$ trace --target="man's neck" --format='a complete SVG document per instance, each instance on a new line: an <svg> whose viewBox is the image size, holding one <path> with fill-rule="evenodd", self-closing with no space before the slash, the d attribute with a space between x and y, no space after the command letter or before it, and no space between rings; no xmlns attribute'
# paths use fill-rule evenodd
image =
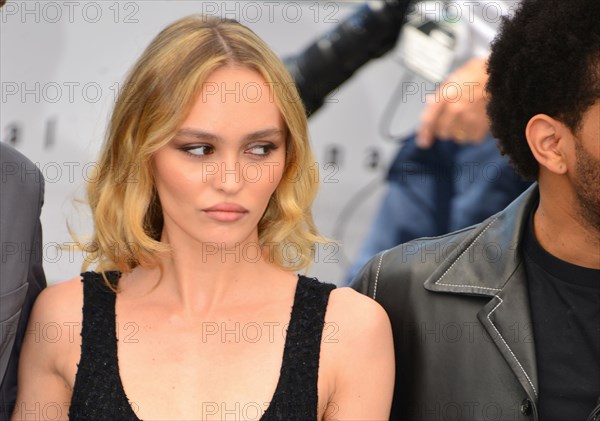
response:
<svg viewBox="0 0 600 421"><path fill-rule="evenodd" d="M600 234L590 224L586 223L577 211L577 199L573 193L569 194L562 193L558 194L554 191L544 191L540 187L540 203L534 215L534 231L537 241L547 252L564 261L579 266L595 269L600 269Z"/></svg>

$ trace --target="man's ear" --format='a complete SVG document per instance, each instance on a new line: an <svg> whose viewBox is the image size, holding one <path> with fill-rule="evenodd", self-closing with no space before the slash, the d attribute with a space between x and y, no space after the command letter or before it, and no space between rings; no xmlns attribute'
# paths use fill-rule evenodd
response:
<svg viewBox="0 0 600 421"><path fill-rule="evenodd" d="M525 133L529 147L538 163L553 173L558 174L565 174L568 169L565 151L565 137L568 133L565 126L560 122L549 116L544 114L539 114L532 117L528 122Z"/></svg>

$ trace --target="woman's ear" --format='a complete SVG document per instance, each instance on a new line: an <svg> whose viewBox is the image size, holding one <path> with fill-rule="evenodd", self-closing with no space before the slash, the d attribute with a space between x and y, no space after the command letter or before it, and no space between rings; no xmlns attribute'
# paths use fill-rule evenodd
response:
<svg viewBox="0 0 600 421"><path fill-rule="evenodd" d="M567 157L565 153L565 146L567 143L565 137L571 134L562 123L547 115L543 114L538 114L531 118L528 123L525 131L526 137L529 147L538 163L549 171L556 174L565 174L567 171Z"/></svg>

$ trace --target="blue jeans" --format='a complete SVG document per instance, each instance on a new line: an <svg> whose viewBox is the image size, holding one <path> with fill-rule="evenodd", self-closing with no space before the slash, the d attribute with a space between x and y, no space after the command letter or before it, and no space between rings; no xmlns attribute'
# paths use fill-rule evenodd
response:
<svg viewBox="0 0 600 421"><path fill-rule="evenodd" d="M414 135L406 140L392 163L387 178L387 190L373 223L361 247L357 258L350 268L345 280L348 284L368 260L381 251L417 238L442 235L480 222L504 208L532 183L524 181L515 173L507 158L500 154L494 138L490 136L481 144L459 145L450 141L445 142L437 141L432 148L425 150L416 147Z"/></svg>

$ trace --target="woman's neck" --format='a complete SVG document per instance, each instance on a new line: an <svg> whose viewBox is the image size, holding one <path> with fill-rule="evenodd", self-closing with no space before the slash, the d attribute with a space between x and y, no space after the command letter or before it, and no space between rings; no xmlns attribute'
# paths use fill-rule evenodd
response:
<svg viewBox="0 0 600 421"><path fill-rule="evenodd" d="M261 255L257 255L258 245L234 248L217 248L212 245L200 244L196 247L189 246L183 247L172 244L173 250L172 254L162 258L162 276L159 267L151 268L138 267L125 277L123 285L127 295L139 297L153 295L161 302L171 306L184 314L210 313L217 308L224 308L248 301L248 296L257 291L267 291L270 280L296 276L291 272L283 269L268 261Z"/></svg>

